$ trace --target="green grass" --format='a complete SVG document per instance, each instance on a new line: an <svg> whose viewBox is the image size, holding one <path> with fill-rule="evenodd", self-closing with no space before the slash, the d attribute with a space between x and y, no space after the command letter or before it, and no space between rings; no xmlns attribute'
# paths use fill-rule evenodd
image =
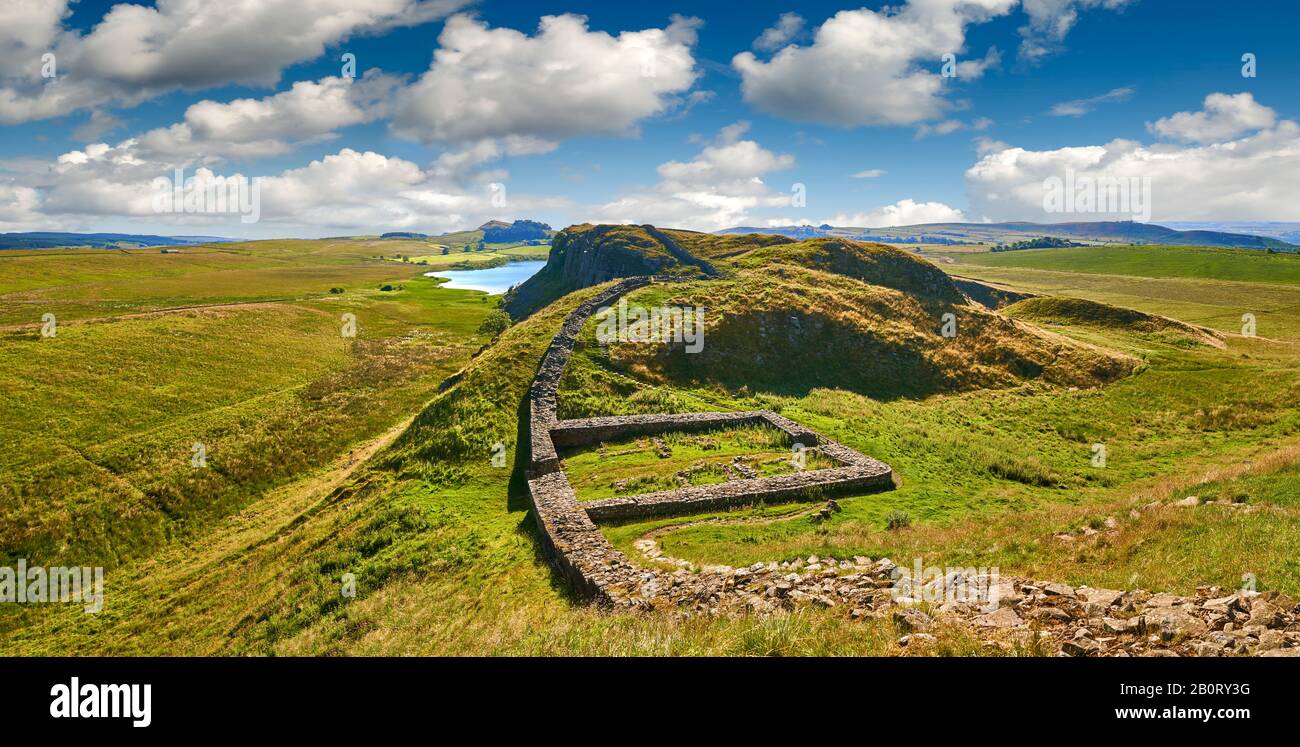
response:
<svg viewBox="0 0 1300 747"><path fill-rule="evenodd" d="M1286 284L1258 283L1187 277L1160 278L1010 267L995 267L971 264L952 264L943 267L953 274L1000 283L1023 290L1045 294L1080 298L1174 318L1187 323L1207 327L1231 334L1241 334L1243 326L1243 315L1249 313L1257 318L1257 336L1290 340L1300 339L1300 316L1295 313L1300 307L1300 289Z"/></svg>
<svg viewBox="0 0 1300 747"><path fill-rule="evenodd" d="M760 478L796 472L788 438L775 428L754 426L695 433L671 432L657 439L645 437L615 441L563 452L564 469L580 500L592 500L743 479L744 475L730 465L738 457ZM804 469L812 470L838 466L815 450L804 453Z"/></svg>
<svg viewBox="0 0 1300 747"><path fill-rule="evenodd" d="M961 263L987 267L1004 268L1010 267L1083 273L1159 278L1193 278L1240 282L1292 285L1300 285L1300 255L1285 253L1272 254L1262 251L1196 247L1136 246L1097 246L1028 250L992 253L958 253L947 255Z"/></svg>
<svg viewBox="0 0 1300 747"><path fill-rule="evenodd" d="M891 464L902 483L893 491L839 499L843 511L816 525L795 504L606 527L606 535L635 561L634 541L653 529L667 554L701 563L743 563L817 554L891 556L897 561L1000 567L1001 573L1098 586L1189 592L1208 582L1232 587L1251 572L1262 588L1300 593L1297 465L1300 461L1300 346L1286 335L1266 332L1300 296L1286 284L961 264L944 268L1033 289L1066 288L1073 295L1220 328L1247 303L1258 308L1261 339L1228 336L1226 347L1189 346L1122 325L1079 324L1069 317L1052 326L1053 335L1141 362L1133 374L1093 389L1040 381L872 399L855 379L777 389L759 378L683 380L669 368L637 367L646 359L594 345L589 327L561 386L561 417L640 412L771 409ZM397 440L355 474L346 473L347 452L378 431L350 426L325 439L332 447L187 530L165 535L109 570L106 609L95 617L63 605L0 610L0 645L12 653L213 654L589 654L666 655L995 654L969 632L941 628L932 647L899 649L889 620L850 621L843 610L807 610L767 619L608 613L579 604L542 559L528 512L520 420L529 380L562 318L593 291L584 289L509 328L424 409L390 393L409 378L399 366L364 396L351 397L355 384L322 389L329 413L342 395L353 413L419 414ZM331 380L295 369L298 346L320 348L312 366L335 373L358 365L356 348L333 350L326 329L344 308L357 310L364 340L399 346L366 359L394 364L428 335L469 355L477 320L493 306L480 294L455 295L412 277L389 277L405 290L387 294L331 277L348 291L340 297L308 294L289 304L266 349L228 342L249 329L233 311L228 326L193 329L206 346L232 344L232 351L187 359L183 343L145 345L146 334L118 336L122 360L171 383L177 407L197 408L197 417L144 408L94 415L76 411L110 399L32 402L28 415L57 412L68 442L86 417L90 436L123 420L163 434L209 412L182 382L197 380L252 414L227 428L233 435L264 421L256 403L262 380L293 391L294 379ZM855 315L897 335L901 321L865 316L864 307L895 292L857 291L823 271L785 268L778 282L732 277L707 294L702 283L645 289L635 299L651 303L708 298L720 315L814 307L826 318ZM285 271L313 264L405 270L360 241L316 253L306 248L268 268ZM62 368L84 382L65 390L74 399L94 370L95 329L154 320L72 325L65 332L84 352ZM674 469L755 445L744 438L707 450L683 433L674 437ZM1188 495L1244 500L1248 509L1213 505L1130 510ZM609 481L596 449L566 458L572 474ZM626 455L631 476L662 469L658 455L641 449ZM251 464L274 462L286 438L269 439L246 451ZM16 356L25 373L5 382L6 389L40 379L38 366ZM6 349L45 344L29 328L3 341ZM492 467L492 446L500 440L510 450L510 467ZM840 359L807 343L805 357L832 366ZM887 530L886 515L907 511L911 526ZM358 580L355 599L340 594L344 573ZM236 382L240 354L259 375ZM1108 447L1105 468L1091 464L1095 442ZM769 319L768 334L788 335L782 315ZM1111 517L1117 528L1084 538L1080 530L1102 528ZM49 290L49 302L78 292L70 280L66 291ZM1039 654L1030 646L1012 646L1009 654ZM711 249L727 255L735 246L713 241ZM37 445L34 426L17 440ZM308 432L316 421L289 413ZM70 487L92 478L69 474Z"/></svg>
<svg viewBox="0 0 1300 747"><path fill-rule="evenodd" d="M171 255L105 251L37 253L4 261L30 275L5 275L5 309L38 279L42 297L84 299L87 319L61 317L56 336L47 339L26 324L0 333L0 386L6 393L0 428L9 447L0 457L0 559L115 565L147 554L179 533L191 534L391 426L424 404L441 380L466 362L480 339L476 328L495 304L480 293L440 289L432 279L405 278L393 292L355 286L356 258L294 241L231 245L229 251ZM207 468L192 467L192 446L198 442L206 451ZM356 337L343 336L347 314L356 317ZM320 292L304 292L305 277L320 278ZM331 280L345 285L344 294L328 293ZM215 292L233 305L210 306Z"/></svg>

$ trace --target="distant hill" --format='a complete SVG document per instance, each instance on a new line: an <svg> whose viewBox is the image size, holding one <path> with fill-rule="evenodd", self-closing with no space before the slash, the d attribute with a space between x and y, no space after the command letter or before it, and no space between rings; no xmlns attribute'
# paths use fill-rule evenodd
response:
<svg viewBox="0 0 1300 747"><path fill-rule="evenodd" d="M1100 221L1048 224L1021 222L993 223L945 223L879 228L834 227L830 225L773 227L769 228L739 227L721 230L719 234L768 233L799 239L826 237L854 239L892 243L963 244L968 243L1009 244L1028 239L1047 237L1106 244L1134 244L1185 245L1297 252L1300 246L1267 236L1206 230L1177 230L1156 224L1127 221Z"/></svg>
<svg viewBox="0 0 1300 747"><path fill-rule="evenodd" d="M511 227L511 224L500 220L490 220L480 226L475 230L482 231L487 231L493 229L507 229Z"/></svg>
<svg viewBox="0 0 1300 747"><path fill-rule="evenodd" d="M69 247L120 248L169 246L229 242L233 239L205 236L165 236L107 233L93 233L87 234L52 232L0 233L0 249L25 249Z"/></svg>
<svg viewBox="0 0 1300 747"><path fill-rule="evenodd" d="M430 238L427 234L411 232L389 232L381 235L380 239L415 239L422 240Z"/></svg>
<svg viewBox="0 0 1300 747"><path fill-rule="evenodd" d="M1205 230L1262 236L1281 240L1294 244L1300 244L1300 222L1258 221L1211 221L1197 222L1187 221L1185 222L1166 222L1165 225L1176 230Z"/></svg>
<svg viewBox="0 0 1300 747"><path fill-rule="evenodd" d="M483 240L488 243L504 243L548 239L554 232L548 224L527 220L516 220L512 224L506 225L496 221L490 223L497 224L483 229Z"/></svg>

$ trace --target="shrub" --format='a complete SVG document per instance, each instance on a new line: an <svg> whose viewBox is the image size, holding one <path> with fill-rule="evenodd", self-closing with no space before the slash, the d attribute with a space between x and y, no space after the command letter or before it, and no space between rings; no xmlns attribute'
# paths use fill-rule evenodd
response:
<svg viewBox="0 0 1300 747"><path fill-rule="evenodd" d="M387 292L395 290L394 286L390 284L386 284L380 287L380 291Z"/></svg>
<svg viewBox="0 0 1300 747"><path fill-rule="evenodd" d="M478 331L481 334L489 335L494 339L511 326L512 321L510 316L503 310L497 309L488 313L479 326Z"/></svg>
<svg viewBox="0 0 1300 747"><path fill-rule="evenodd" d="M911 518L907 512L895 509L892 509L885 514L886 528L890 531L910 526Z"/></svg>
<svg viewBox="0 0 1300 747"><path fill-rule="evenodd" d="M332 287L329 289L329 293L334 294L340 294L344 293L344 289L340 287Z"/></svg>

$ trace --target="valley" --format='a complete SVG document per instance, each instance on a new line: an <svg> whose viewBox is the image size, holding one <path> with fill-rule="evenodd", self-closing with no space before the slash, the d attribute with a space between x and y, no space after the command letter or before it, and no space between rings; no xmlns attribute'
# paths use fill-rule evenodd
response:
<svg viewBox="0 0 1300 747"><path fill-rule="evenodd" d="M1230 595L1246 575L1269 597L1300 594L1296 494L1300 441L1297 329L1286 314L1300 299L1278 257L1242 249L1171 273L1168 252L1204 251L1133 246L953 254L935 266L910 252L874 245L661 231L678 249L718 269L714 278L635 227L577 227L558 235L545 269L503 300L516 322L498 336L478 330L499 297L440 287L423 265L389 259L394 239L226 244L162 256L149 252L17 253L0 289L6 398L17 404L4 422L7 442L23 444L4 461L5 556L108 565L105 611L93 617L52 605L0 614L0 646L10 653L339 654L1051 654L1059 644L1030 641L1021 629L989 630L937 618L926 639L904 647L892 613L853 615L843 605L795 604L760 614L670 614L603 610L574 595L540 550L526 483L527 392L543 354L567 313L613 279L651 273L675 278L631 292L630 304L707 308L704 351L596 340L594 321L584 325L558 390L559 417L769 410L893 467L894 489L836 498L837 510L822 518L804 502L603 525L602 536L633 563L657 564L643 549L701 568L808 562L811 556L1001 569L1001 574L1106 589L1196 594L1204 586ZM759 431L723 431L609 443L560 455L583 500L746 478L737 462L765 476L788 473L782 444ZM944 273L1097 304L1025 301L990 310L965 298ZM56 338L41 339L37 322L48 305L60 321ZM194 442L207 444L208 472L190 466ZM1258 314L1258 336L1241 335L1240 317ZM339 334L345 312L357 316L357 337ZM956 336L939 334L945 312L955 315ZM503 467L491 459L497 442L507 447ZM341 594L346 573L356 595Z"/></svg>

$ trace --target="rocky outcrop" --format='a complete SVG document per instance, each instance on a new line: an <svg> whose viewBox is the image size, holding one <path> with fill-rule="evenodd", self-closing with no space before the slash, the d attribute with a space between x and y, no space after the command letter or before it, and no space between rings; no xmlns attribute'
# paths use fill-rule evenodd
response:
<svg viewBox="0 0 1300 747"><path fill-rule="evenodd" d="M712 267L696 259L655 228L655 233L667 241L650 234L647 227L612 225L569 227L555 236L544 268L505 297L504 309L517 320L571 292L617 279L669 274L684 276L700 276L712 274Z"/></svg>
<svg viewBox="0 0 1300 747"><path fill-rule="evenodd" d="M710 263L704 259L695 257L685 250L669 235L650 224L646 224L640 227L656 240L679 262L684 265L692 265L698 267L706 275L712 277L718 277L721 273Z"/></svg>

